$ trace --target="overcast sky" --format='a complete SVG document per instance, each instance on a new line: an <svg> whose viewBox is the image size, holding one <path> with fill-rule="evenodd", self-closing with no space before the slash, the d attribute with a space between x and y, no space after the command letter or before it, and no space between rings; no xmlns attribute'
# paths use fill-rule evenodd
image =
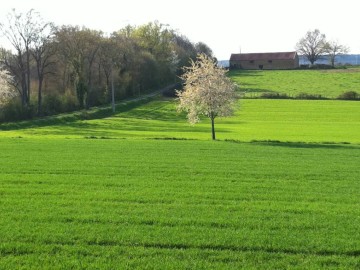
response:
<svg viewBox="0 0 360 270"><path fill-rule="evenodd" d="M238 53L241 48L242 53L293 51L298 40L305 35L308 30L318 29L330 39L336 39L342 44L349 46L351 53L360 53L359 14L359 0L344 0L340 1L328 0L218 0L211 1L195 0L105 0L98 1L85 0L1 0L0 21L4 23L7 14L14 8L19 12L26 12L32 8L39 12L44 19L60 25L65 24L78 25L110 33L119 29L128 24L139 25L156 20L164 24L169 24L170 28L177 30L194 42L202 41L210 46L219 60L229 59L231 53ZM0 39L2 46L4 41Z"/></svg>

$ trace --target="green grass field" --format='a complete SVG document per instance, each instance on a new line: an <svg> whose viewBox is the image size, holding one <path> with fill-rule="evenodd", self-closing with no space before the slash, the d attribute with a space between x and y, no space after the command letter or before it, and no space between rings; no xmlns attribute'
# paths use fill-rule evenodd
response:
<svg viewBox="0 0 360 270"><path fill-rule="evenodd" d="M272 100L244 99L239 102L239 109L234 117L220 119L216 119L217 138L221 140L236 140L248 142L255 140L265 141L270 140L275 140L295 142L350 143L360 144L360 107L358 102L350 101L325 100L317 101L295 100ZM17 124L3 125L3 127L11 130L1 132L1 136L14 137L48 137L79 138L92 137L123 138L152 138L207 139L211 137L209 120L205 119L199 124L191 127L186 121L186 115L176 113L176 101L164 99L150 102L142 106L113 115L103 115L98 119L89 120L55 121L40 120L36 122L28 122Z"/></svg>
<svg viewBox="0 0 360 270"><path fill-rule="evenodd" d="M177 114L174 100L162 99L135 106L118 107L119 113L112 115L108 109L98 109L85 113L77 113L31 121L0 125L0 269L360 269L360 188L359 175L360 153L360 107L358 102L244 99L239 102L239 109L234 117L216 120L216 128L219 141L210 141L210 124L205 118L199 125L189 126L184 114Z"/></svg>
<svg viewBox="0 0 360 270"><path fill-rule="evenodd" d="M336 98L341 94L348 91L353 91L360 92L359 86L360 84L360 68L349 68L347 69L323 70L282 70L278 71L272 70L236 70L228 72L230 77L241 86L241 90L246 92L246 95L250 97L257 96L263 92L270 92L283 93L293 97L301 93L320 95L329 98Z"/></svg>
<svg viewBox="0 0 360 270"><path fill-rule="evenodd" d="M358 269L360 252L360 187L358 172L360 145L332 145L289 143L277 144L198 141L69 139L1 138L0 206L0 269L160 269L321 269Z"/></svg>

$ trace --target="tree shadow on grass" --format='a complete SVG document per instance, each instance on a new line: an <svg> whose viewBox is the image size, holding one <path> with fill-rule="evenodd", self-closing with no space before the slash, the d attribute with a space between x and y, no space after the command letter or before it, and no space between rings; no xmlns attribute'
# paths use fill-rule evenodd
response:
<svg viewBox="0 0 360 270"><path fill-rule="evenodd" d="M253 140L249 143L264 146L280 147L297 148L313 148L334 149L355 149L360 150L360 144L354 144L347 142L286 142L275 140ZM225 139L226 142L243 144L248 142L241 141L239 140Z"/></svg>
<svg viewBox="0 0 360 270"><path fill-rule="evenodd" d="M57 125L62 126L60 125L66 126L70 123L79 122L77 121L86 120L101 119L117 115L117 114L126 112L150 102L153 99L146 99L137 101L127 102L117 105L116 111L115 115L112 111L112 108L108 106L92 108L93 109L87 110L79 111L71 113L66 113L58 115L50 116L39 118L32 120L27 120L15 122L4 123L0 123L0 130L15 130L42 127Z"/></svg>
<svg viewBox="0 0 360 270"><path fill-rule="evenodd" d="M169 102L163 101L158 101L160 102L155 102L147 106L135 108L135 109L130 111L125 114L120 114L114 117L129 118L134 119L153 120L166 121L177 122L181 122L186 121L186 113L182 112L183 113L177 112L175 104L169 108Z"/></svg>
<svg viewBox="0 0 360 270"><path fill-rule="evenodd" d="M245 88L241 90L243 90L247 93L279 93L273 90L266 89L260 88L249 88L243 87Z"/></svg>
<svg viewBox="0 0 360 270"><path fill-rule="evenodd" d="M239 69L235 70L232 70L228 73L230 77L235 77L240 76L244 77L249 76L263 76L262 72L258 70L252 70Z"/></svg>
<svg viewBox="0 0 360 270"><path fill-rule="evenodd" d="M259 141L253 140L255 141L251 141L251 143L260 145L269 146L283 147L294 148L307 148L338 149L356 149L360 150L360 145L355 145L348 142L297 142L293 142L271 141Z"/></svg>

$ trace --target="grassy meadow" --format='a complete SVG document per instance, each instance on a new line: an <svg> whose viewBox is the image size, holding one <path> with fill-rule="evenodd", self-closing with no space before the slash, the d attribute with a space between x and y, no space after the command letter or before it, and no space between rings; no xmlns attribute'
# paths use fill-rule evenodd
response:
<svg viewBox="0 0 360 270"><path fill-rule="evenodd" d="M160 98L132 104L119 104L116 115L108 108L96 108L90 111L67 114L30 121L0 124L0 269L360 269L360 186L359 175L360 153L360 107L357 101L323 100L280 100L244 99L239 101L236 113L232 118L216 119L217 141L211 141L210 122L206 119L194 126L187 124L185 115L176 113L176 100ZM334 93L329 87L327 94Z"/></svg>
<svg viewBox="0 0 360 270"><path fill-rule="evenodd" d="M332 145L289 143L245 143L187 140L153 140L25 138L1 138L0 206L0 269L212 269L318 269L323 268L346 269L358 269L360 250L360 184L358 180L358 166L360 162L360 145Z"/></svg>
<svg viewBox="0 0 360 270"><path fill-rule="evenodd" d="M273 140L285 142L348 143L360 144L360 124L359 119L360 107L358 102L350 101L326 100L315 101L299 100L281 100L245 99L239 101L237 111L234 117L216 119L217 139L222 140L234 140L247 142L254 141L264 141ZM109 111L96 115L97 119L84 120L67 115L35 121L11 124L4 124L0 126L2 136L11 137L32 137L89 138L93 137L142 139L155 138L169 138L207 140L211 138L209 120L205 118L202 122L194 126L189 125L186 121L186 115L176 113L176 102L172 99L162 99L153 101L113 115Z"/></svg>
<svg viewBox="0 0 360 270"><path fill-rule="evenodd" d="M292 97L302 93L318 95L327 98L336 98L341 94L348 91L354 91L359 92L360 76L360 68L356 67L354 68L322 70L281 70L277 71L273 70L234 70L229 72L230 77L241 86L241 90L246 92L247 97L257 96L263 92L273 92L285 94Z"/></svg>

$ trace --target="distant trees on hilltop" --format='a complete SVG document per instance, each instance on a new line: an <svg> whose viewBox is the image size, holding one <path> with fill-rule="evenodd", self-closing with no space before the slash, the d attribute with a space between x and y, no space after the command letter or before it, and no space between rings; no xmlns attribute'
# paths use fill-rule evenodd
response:
<svg viewBox="0 0 360 270"><path fill-rule="evenodd" d="M341 44L337 41L330 41L326 40L326 35L321 33L317 28L313 31L308 31L304 37L300 39L296 45L296 49L298 53L305 56L309 61L313 65L315 61L316 61L325 54L329 56L330 63L334 68L336 55L348 53L349 48Z"/></svg>
<svg viewBox="0 0 360 270"><path fill-rule="evenodd" d="M39 14L32 9L24 15L13 10L8 16L6 22L0 23L0 32L11 42L12 50L1 48L0 59L0 68L6 71L11 78L10 83L17 93L17 97L2 105L3 111L11 107L12 113L4 118L21 118L67 111L109 103L111 98L111 81L112 77L116 91L115 95L117 99L121 99L141 94L174 82L181 75L183 66L189 66L199 52L212 56L212 51L205 43L201 42L194 44L185 36L163 24L155 21L141 26L127 26L106 36L103 32L83 27L69 25L57 26L49 22L44 22Z"/></svg>

